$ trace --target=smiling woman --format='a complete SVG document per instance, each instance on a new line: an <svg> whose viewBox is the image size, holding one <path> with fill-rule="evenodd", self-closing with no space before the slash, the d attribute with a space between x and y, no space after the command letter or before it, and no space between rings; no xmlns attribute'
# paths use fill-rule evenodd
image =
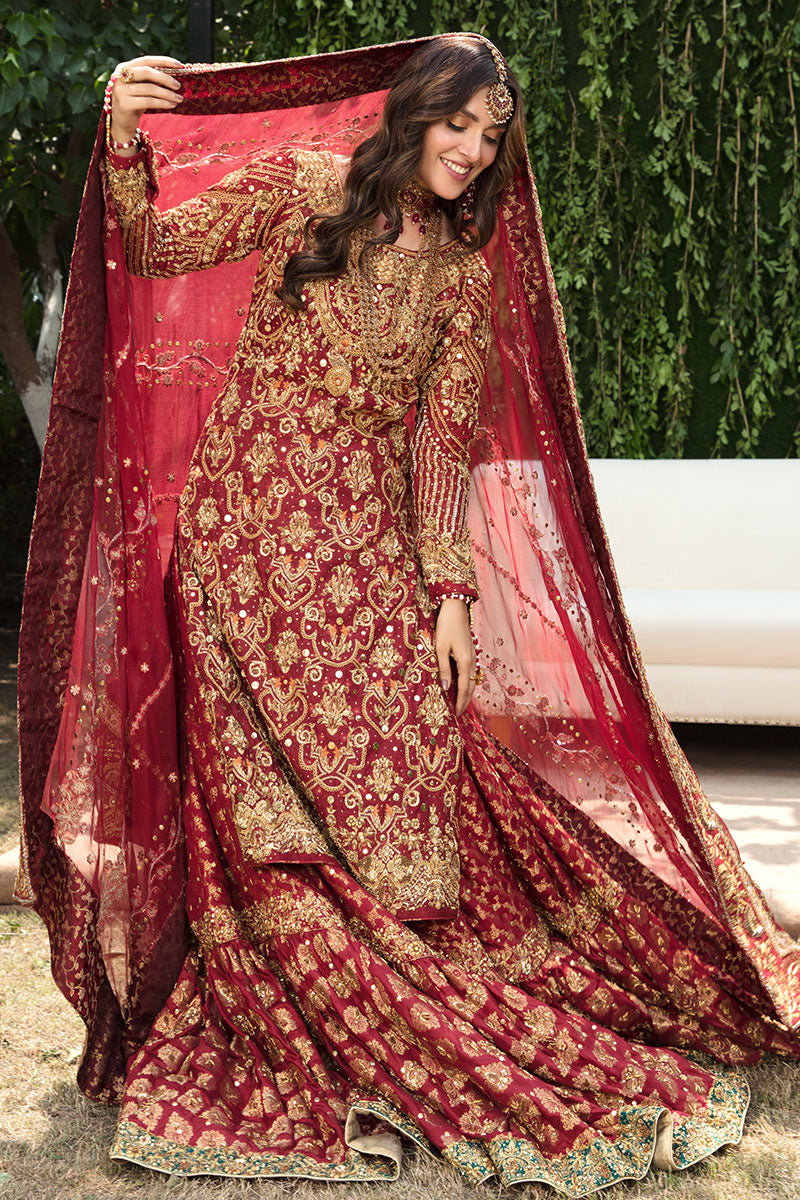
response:
<svg viewBox="0 0 800 1200"><path fill-rule="evenodd" d="M279 294L286 303L296 305L304 281L340 273L345 264L351 239L373 226L359 250L359 262L371 247L397 243L401 238L410 249L420 248L420 215L412 210L420 201L419 192L403 193L412 183L436 199L433 208L442 241L455 241L462 250L475 251L488 245L497 224L497 199L526 155L523 98L515 78L496 50L491 51L476 39L448 39L434 39L414 56L387 96L379 129L354 150L347 170L344 201L339 213L313 217L314 245L309 251L289 256ZM401 213L402 202L411 207L404 229Z"/></svg>
<svg viewBox="0 0 800 1200"><path fill-rule="evenodd" d="M172 1174L364 1180L396 1175L404 1139L445 1157L471 1182L540 1180L576 1198L659 1165L683 1168L740 1137L749 1092L736 1068L770 1050L798 1056L797 954L777 929L652 701L625 615L591 486L555 293L524 148L522 95L500 53L478 36L452 35L304 61L197 70L149 57L119 67L85 197L31 559L20 683L26 854L19 887L50 923L54 974L89 1026L80 1083L92 1097L123 1100L113 1155ZM106 322L95 318L105 288Z"/></svg>
<svg viewBox="0 0 800 1200"><path fill-rule="evenodd" d="M432 123L426 131L421 159L415 177L422 185L443 198L453 198L459 195L463 186L473 181L477 175L494 161L505 125L493 120L487 106L490 88L485 87L478 90L469 102L477 113L468 107L461 108L455 117Z"/></svg>

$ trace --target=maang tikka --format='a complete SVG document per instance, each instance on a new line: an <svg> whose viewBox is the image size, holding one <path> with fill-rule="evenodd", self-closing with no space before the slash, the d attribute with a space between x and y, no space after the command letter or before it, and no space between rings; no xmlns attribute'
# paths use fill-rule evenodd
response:
<svg viewBox="0 0 800 1200"><path fill-rule="evenodd" d="M507 71L503 57L493 44L486 42L492 56L497 73L497 81L490 86L485 103L487 111L494 122L502 124L510 119L514 110L514 101L512 93L506 83Z"/></svg>

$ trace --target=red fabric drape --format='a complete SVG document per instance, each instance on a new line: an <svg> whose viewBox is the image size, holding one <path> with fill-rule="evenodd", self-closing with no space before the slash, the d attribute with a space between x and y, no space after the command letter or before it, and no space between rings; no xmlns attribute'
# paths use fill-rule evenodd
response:
<svg viewBox="0 0 800 1200"><path fill-rule="evenodd" d="M194 445L220 387L247 308L254 267L250 260L175 279L150 281L128 277L112 204L105 204L99 133L78 225L30 558L20 649L20 721L24 847L17 897L34 904L50 928L55 979L90 1027L81 1085L98 1098L117 1094L126 1055L144 1037L184 958L186 938L175 681L167 573L176 508ZM622 601L590 474L566 343L532 175L526 165L501 200L498 232L485 253L494 278L494 335L474 452L470 522L481 593L475 624L486 679L465 725L466 746L490 734L517 760L673 889L681 905L700 914L724 971L750 1004L789 1027L799 1022L797 949L776 927L651 695ZM184 69L181 113L148 118L165 207L195 194L255 155L295 145L346 152L373 128L393 74L419 41L276 63Z"/></svg>

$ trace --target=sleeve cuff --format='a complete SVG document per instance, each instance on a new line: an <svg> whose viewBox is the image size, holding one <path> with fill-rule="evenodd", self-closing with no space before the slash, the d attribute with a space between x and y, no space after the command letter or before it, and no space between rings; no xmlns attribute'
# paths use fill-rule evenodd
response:
<svg viewBox="0 0 800 1200"><path fill-rule="evenodd" d="M461 598L467 598L469 602L476 602L480 597L472 584L439 582L427 585L428 594L434 607L438 607L444 599L456 597Z"/></svg>
<svg viewBox="0 0 800 1200"><path fill-rule="evenodd" d="M114 152L106 141L105 150L105 156L107 165L115 175L137 170L138 167L143 170L151 196L155 197L159 191L159 185L157 165L152 143L148 132L143 130L141 145L134 155L124 156Z"/></svg>
<svg viewBox="0 0 800 1200"><path fill-rule="evenodd" d="M106 158L111 166L118 171L123 171L135 168L137 165L146 165L146 156L145 149L141 146L134 155L124 156L117 153L106 146L105 151Z"/></svg>

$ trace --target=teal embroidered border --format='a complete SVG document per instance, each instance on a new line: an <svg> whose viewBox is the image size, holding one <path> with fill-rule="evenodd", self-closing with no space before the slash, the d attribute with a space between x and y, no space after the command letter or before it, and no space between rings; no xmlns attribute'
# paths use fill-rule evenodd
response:
<svg viewBox="0 0 800 1200"><path fill-rule="evenodd" d="M620 1111L621 1134L612 1142L601 1135L582 1148L548 1158L530 1142L512 1137L497 1137L485 1142L462 1139L446 1147L441 1154L467 1179L478 1184L496 1175L503 1185L540 1181L574 1200L623 1181L643 1179L652 1163L659 1117L669 1111L661 1106L630 1106ZM129 1121L121 1121L110 1156L177 1176L207 1175L240 1178L305 1178L336 1182L392 1181L399 1177L395 1163L349 1149L341 1161L329 1164L301 1154L245 1154L231 1149L184 1146L148 1133ZM675 1168L685 1169L725 1145L739 1143L750 1096L747 1081L733 1070L721 1075L710 1092L708 1111L701 1117L676 1118L672 1148ZM380 1116L430 1154L432 1148L411 1119L376 1097L353 1101L352 1111Z"/></svg>
<svg viewBox="0 0 800 1200"><path fill-rule="evenodd" d="M633 1106L620 1110L621 1134L612 1142L604 1137L597 1137L588 1145L561 1156L546 1157L531 1143L520 1139L499 1137L486 1142L463 1140L448 1147L442 1152L466 1177L477 1183L496 1175L503 1185L541 1182L574 1200L626 1180L640 1180L646 1175L652 1163L659 1117L670 1110L660 1106ZM739 1143L750 1098L749 1084L738 1072L723 1070L709 1094L707 1111L702 1117L677 1118L673 1130L672 1153L675 1168L682 1170L707 1157L722 1146Z"/></svg>
<svg viewBox="0 0 800 1200"><path fill-rule="evenodd" d="M111 1157L172 1175L185 1176L218 1176L236 1178L305 1178L324 1181L347 1182L371 1182L396 1180L398 1173L395 1163L382 1161L377 1155L367 1158L359 1152L349 1150L340 1162L326 1163L306 1155L269 1153L247 1154L226 1148L204 1148L181 1145L159 1136L148 1133L128 1120L119 1123L115 1140L110 1152Z"/></svg>

